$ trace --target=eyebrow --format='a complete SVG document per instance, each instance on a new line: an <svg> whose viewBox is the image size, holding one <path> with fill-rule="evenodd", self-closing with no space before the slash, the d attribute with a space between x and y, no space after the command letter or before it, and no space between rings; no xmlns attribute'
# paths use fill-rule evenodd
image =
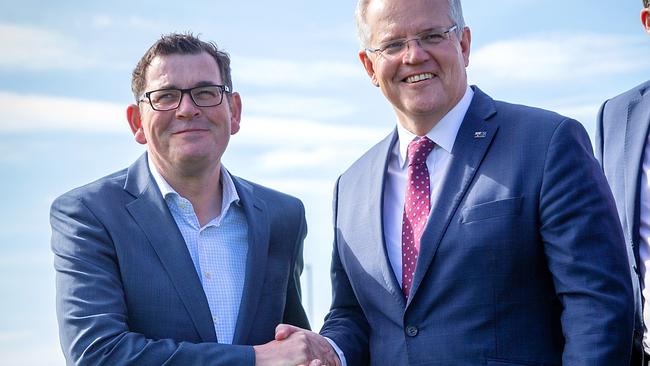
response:
<svg viewBox="0 0 650 366"><path fill-rule="evenodd" d="M447 27L441 26L433 26L417 32L415 35L416 36L435 31L438 32L443 32L447 30ZM393 42L391 41L402 40L408 38L407 36L401 36L397 37L387 37L383 40L380 41L380 43Z"/></svg>
<svg viewBox="0 0 650 366"><path fill-rule="evenodd" d="M211 86L216 85L221 85L213 81L209 81L205 80L207 81L201 81L188 88L189 89L197 87ZM185 88L181 88L174 84L167 84L165 85L159 86L157 90L176 89L183 89Z"/></svg>

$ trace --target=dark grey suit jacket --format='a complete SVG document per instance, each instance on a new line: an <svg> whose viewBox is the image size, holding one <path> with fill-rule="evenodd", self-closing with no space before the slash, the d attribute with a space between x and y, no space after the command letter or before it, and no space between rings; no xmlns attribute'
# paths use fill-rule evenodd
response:
<svg viewBox="0 0 650 366"><path fill-rule="evenodd" d="M579 122L544 110L495 101L474 86L475 94L452 149L450 167L421 239L421 247L410 297L405 301L387 256L382 224L382 201L388 158L397 138L396 131L370 150L340 177L335 191L334 204L335 241L332 266L333 303L321 333L340 345L350 365L565 365L604 366L625 365L629 362L633 321L632 290L622 234L611 192L593 155L589 138Z"/></svg>
<svg viewBox="0 0 650 366"><path fill-rule="evenodd" d="M302 249L306 228L303 205L298 199L235 177L234 182L249 225L249 244L245 279L239 315L232 345L218 344L208 303L186 245L147 166L145 153L129 168L67 193L56 199L51 207L52 243L56 273L56 300L61 344L68 364L101 365L254 365L254 351L250 345L261 344L273 340L275 326L282 322L304 327L309 327L301 302L299 277L302 270Z"/></svg>
<svg viewBox="0 0 650 366"><path fill-rule="evenodd" d="M640 236L639 232L640 218L640 191L641 177L640 172L650 124L650 82L646 82L608 101L603 104L598 115L597 122L595 143L596 147L596 156L602 167L613 193L626 242L630 271L633 277L635 312L635 342L637 347L641 347L643 333L642 300L640 288L641 280L639 266L639 248Z"/></svg>

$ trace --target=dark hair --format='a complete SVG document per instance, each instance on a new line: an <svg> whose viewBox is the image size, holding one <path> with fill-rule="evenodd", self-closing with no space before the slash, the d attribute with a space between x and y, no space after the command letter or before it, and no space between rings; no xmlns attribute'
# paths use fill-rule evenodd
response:
<svg viewBox="0 0 650 366"><path fill-rule="evenodd" d="M164 56L177 54L186 55L193 55L205 52L211 55L215 60L219 68L223 82L232 90L232 84L230 64L230 56L226 52L219 50L215 43L202 41L196 36L190 33L181 34L177 33L172 33L164 35L153 44L142 57L138 63L132 74L132 81L131 88L136 100L143 94L146 83L146 72L152 60L158 56Z"/></svg>
<svg viewBox="0 0 650 366"><path fill-rule="evenodd" d="M650 7L650 0L643 0L644 9L645 8L646 8Z"/></svg>

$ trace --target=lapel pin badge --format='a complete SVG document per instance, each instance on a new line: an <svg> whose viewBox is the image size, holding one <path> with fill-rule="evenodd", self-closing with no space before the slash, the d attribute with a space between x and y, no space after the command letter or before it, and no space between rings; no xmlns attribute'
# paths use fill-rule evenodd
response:
<svg viewBox="0 0 650 366"><path fill-rule="evenodd" d="M477 131L475 132L474 133L474 138L476 139L481 138L485 138L487 134L487 132L485 131Z"/></svg>

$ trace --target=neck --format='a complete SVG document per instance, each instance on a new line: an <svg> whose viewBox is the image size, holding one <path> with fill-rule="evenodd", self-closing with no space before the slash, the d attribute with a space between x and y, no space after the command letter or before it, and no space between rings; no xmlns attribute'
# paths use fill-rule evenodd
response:
<svg viewBox="0 0 650 366"><path fill-rule="evenodd" d="M396 113L399 123L408 131L418 136L424 136L430 131L448 114L459 104L465 95L466 85L462 93L457 93L457 95L451 103L439 109L430 111L426 113L418 114L411 113L409 114L404 113L396 108L394 109Z"/></svg>
<svg viewBox="0 0 650 366"><path fill-rule="evenodd" d="M430 116L423 118L417 118L407 117L398 113L398 120L401 125L407 130L417 136L423 136L433 129L442 118L445 115L438 117Z"/></svg>
<svg viewBox="0 0 650 366"><path fill-rule="evenodd" d="M219 215L221 211L222 200L221 169L220 161L205 169L198 171L189 171L156 165L161 175L176 192L191 202L200 224L202 226Z"/></svg>

